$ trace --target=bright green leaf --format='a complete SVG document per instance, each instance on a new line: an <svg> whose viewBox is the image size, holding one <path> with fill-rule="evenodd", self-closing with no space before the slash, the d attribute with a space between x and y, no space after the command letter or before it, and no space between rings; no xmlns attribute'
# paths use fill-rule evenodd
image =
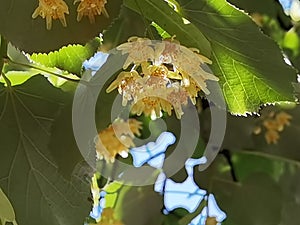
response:
<svg viewBox="0 0 300 225"><path fill-rule="evenodd" d="M12 86L18 85L23 83L33 76L38 74L40 72L33 70L29 70L31 71L10 71L5 74L6 76L10 81ZM3 77L1 75L0 79L0 83L4 83L6 87L7 86Z"/></svg>
<svg viewBox="0 0 300 225"><path fill-rule="evenodd" d="M183 11L184 16L201 30L207 37L211 41L213 54L212 58L213 62L211 68L216 76L220 78L220 82L230 112L236 114L245 114L248 112L257 112L262 104L273 103L283 101L294 101L293 92L291 82L296 80L296 72L283 62L283 57L281 51L274 41L263 35L257 26L247 15L230 5L225 0L215 1L197 0L189 1L181 0L180 2L184 4Z"/></svg>
<svg viewBox="0 0 300 225"><path fill-rule="evenodd" d="M26 81L31 77L39 74L44 75L53 86L58 87L62 86L68 79L76 83L79 81L79 77L70 73L66 71L62 71L62 70L55 67L48 67L40 63L38 63L28 59L26 55L15 47L8 43L8 51L7 51L9 59L7 63L4 64L3 72L6 76L10 82L11 86L19 85ZM47 64L48 57L45 53L40 55L45 58L45 64ZM0 83L4 83L6 85L4 78L0 76ZM61 57L60 63L65 62L63 61L69 62L70 59L65 60ZM82 63L79 64L76 65L81 69ZM74 63L70 63L69 66L75 65ZM71 58L71 59L76 60L75 57ZM58 52L57 55L61 55Z"/></svg>
<svg viewBox="0 0 300 225"><path fill-rule="evenodd" d="M45 66L50 67L56 67L62 70L66 70L70 73L81 74L82 70L82 65L85 60L93 56L97 50L99 46L100 42L99 38L95 38L89 42L84 46L80 45L70 45L63 47L57 51L51 52L47 54L45 53L33 53L30 57L34 62L39 63Z"/></svg>
<svg viewBox="0 0 300 225"><path fill-rule="evenodd" d="M292 28L287 32L286 33L284 37L282 45L283 47L291 50L295 56L298 55L299 51L300 42L299 37L296 31Z"/></svg>
<svg viewBox="0 0 300 225"><path fill-rule="evenodd" d="M158 32L160 36L164 39L169 38L171 38L171 35L169 34L163 29L158 25L155 23L153 21L151 25L155 27L155 28Z"/></svg>
<svg viewBox="0 0 300 225"><path fill-rule="evenodd" d="M119 182L116 181L111 183L103 189L107 192L107 195L105 197L106 203L105 207L108 208L112 208L116 207L117 208L122 204L123 198L127 191L129 191L131 187L123 184ZM116 216L117 219L120 219L121 217L117 209L115 217Z"/></svg>

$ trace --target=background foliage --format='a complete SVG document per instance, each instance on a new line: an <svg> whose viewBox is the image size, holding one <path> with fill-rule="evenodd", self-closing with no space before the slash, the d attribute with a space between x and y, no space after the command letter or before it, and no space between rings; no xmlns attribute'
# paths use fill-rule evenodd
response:
<svg viewBox="0 0 300 225"><path fill-rule="evenodd" d="M109 50L124 42L131 36L143 36L153 39L176 35L176 39L183 45L199 49L201 53L212 60L211 70L218 77L228 108L227 130L222 150L212 165L205 172L195 172L195 179L200 186L215 194L220 206L228 215L224 225L268 225L299 224L298 213L300 209L300 159L299 146L300 114L295 95L300 89L297 84L297 72L300 68L299 24L284 14L278 1L215 0L180 0L171 5L162 0L108 0L106 9L111 17L98 16L95 24L90 24L88 20L76 21L76 8L71 1L66 1L70 7L70 14L67 18L67 28L62 27L59 21L54 21L52 29L48 31L42 18L32 19L31 15L39 1L6 0L1 2L0 13L0 67L2 71L0 78L0 188L0 224L16 220L19 225L50 224L82 224L91 209L89 180L93 172L82 160L73 135L72 126L72 100L78 83L84 72L82 64L98 50ZM185 210L177 210L165 217L160 211L163 205L160 197L150 187L140 188L122 188L117 194L121 196L115 209L118 218L128 225L175 224L184 225L190 221L190 216ZM264 127L258 134L254 132L271 112L285 111L292 116L291 124L282 131L277 144L266 143ZM96 119L102 129L110 123L109 111L115 92L110 95L100 94L96 111ZM210 112L204 99L199 113L201 124L201 136L196 155L201 155L210 132ZM165 120L169 128L176 130L179 121L172 117ZM187 175L183 169L172 178L182 182ZM147 137L147 120L143 118L145 129L143 135ZM292 66L285 63L283 53L291 61ZM101 44L98 33L103 32Z"/></svg>

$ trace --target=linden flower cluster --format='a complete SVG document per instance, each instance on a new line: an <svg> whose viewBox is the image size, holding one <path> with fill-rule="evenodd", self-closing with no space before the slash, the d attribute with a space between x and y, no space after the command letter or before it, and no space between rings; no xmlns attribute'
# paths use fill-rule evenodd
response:
<svg viewBox="0 0 300 225"><path fill-rule="evenodd" d="M35 10L32 15L33 19L40 15L42 18L46 18L46 27L49 31L50 30L52 26L52 19L57 20L55 19L59 19L63 26L66 27L67 25L65 17L65 14L69 14L69 12L67 4L62 0L39 0L39 5Z"/></svg>
<svg viewBox="0 0 300 225"><path fill-rule="evenodd" d="M49 31L52 26L52 20L59 19L64 27L68 26L66 22L65 14L69 14L69 10L67 4L62 0L39 0L39 5L32 14L32 18L34 19L41 15L42 18L46 18L46 27ZM77 8L77 21L81 20L83 16L88 16L90 23L95 23L95 16L103 14L107 19L109 16L105 8L105 4L107 3L107 0L75 0L73 4L80 2Z"/></svg>
<svg viewBox="0 0 300 225"><path fill-rule="evenodd" d="M78 14L77 17L77 21L79 21L81 20L83 16L87 16L89 19L90 23L95 23L95 16L100 15L102 14L108 18L109 16L105 8L105 4L107 3L107 0L75 0L74 3L75 4L78 2L80 2L77 9Z"/></svg>
<svg viewBox="0 0 300 225"><path fill-rule="evenodd" d="M121 155L123 157L127 157L128 155L129 148L134 147L133 139L135 135L140 136L140 131L142 127L142 123L139 121L134 119L130 119L127 121L120 119L118 119L115 121L105 129L100 132L95 140L95 145L98 159L105 159L109 163L113 163L117 154Z"/></svg>
<svg viewBox="0 0 300 225"><path fill-rule="evenodd" d="M277 144L278 141L280 137L279 132L281 132L284 130L285 126L289 126L290 125L290 121L292 118L293 117L289 114L285 112L279 112L277 115L275 112L271 112L268 116L263 122L262 124L265 129L266 129L265 138L266 142L269 144ZM261 127L256 127L255 132L253 133L257 134L261 133Z"/></svg>
<svg viewBox="0 0 300 225"><path fill-rule="evenodd" d="M218 81L218 78L204 70L201 66L205 63L211 63L211 61L198 53L195 49L189 49L177 43L173 40L161 41L152 41L145 38L131 37L128 42L116 47L124 54L129 54L124 64L123 69L128 70L129 66L132 65L130 71L122 71L106 90L108 93L117 88L119 92L123 97L122 105L125 106L130 102L132 114L140 115L143 113L147 116L160 117L162 111L167 112L170 116L173 109L180 120L183 113L182 106L188 104L188 97L195 104L198 93L201 89L206 95L210 93L205 82L208 80Z"/></svg>

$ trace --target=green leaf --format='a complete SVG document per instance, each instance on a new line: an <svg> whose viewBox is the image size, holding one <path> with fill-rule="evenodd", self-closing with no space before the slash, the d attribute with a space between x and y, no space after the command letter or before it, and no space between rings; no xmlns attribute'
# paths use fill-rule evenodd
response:
<svg viewBox="0 0 300 225"><path fill-rule="evenodd" d="M238 177L238 180L243 182L251 173L258 172L262 172L267 174L275 180L278 180L282 173L284 169L284 162L270 158L268 158L260 156L248 154L243 154L243 152L237 152L232 155L233 168L234 167L235 168L237 177Z"/></svg>
<svg viewBox="0 0 300 225"><path fill-rule="evenodd" d="M148 32L149 36L152 33L150 23L144 19L137 13L123 6L121 9L120 15L103 33L103 45L101 45L101 49L105 51L109 50L113 48L114 48L122 43L127 42L128 38L134 36L145 36Z"/></svg>
<svg viewBox="0 0 300 225"><path fill-rule="evenodd" d="M39 72L34 70L29 70L31 71L10 71L5 74L6 76L10 81L12 86L19 85L23 83L29 79L33 76L39 74ZM7 85L3 77L1 75L0 79L0 83L4 83L6 87Z"/></svg>
<svg viewBox="0 0 300 225"><path fill-rule="evenodd" d="M155 23L153 21L151 25L155 27L155 28L158 32L160 36L164 39L171 38L171 35L169 34L163 29L158 25Z"/></svg>
<svg viewBox="0 0 300 225"><path fill-rule="evenodd" d="M265 1L255 0L250 1L244 0L230 0L227 2L229 2L237 6L238 8L246 10L249 13L255 13L266 14L270 16L276 17L278 12L280 9L278 3L272 0L263 0Z"/></svg>
<svg viewBox="0 0 300 225"><path fill-rule="evenodd" d="M49 143L51 135L51 129L53 122L67 100L66 96L63 92L49 84L44 77L39 76L35 76L23 84L13 87L0 85L0 136L6 138L1 138L0 179L0 185L13 205L17 216L19 225L38 225L42 224L49 225L71 225L83 222L90 209L90 204L87 200L89 194L89 184L84 181L84 177L87 170L81 164L76 167L70 180L65 179L58 171L58 168L49 149ZM72 161L68 154L61 154L65 161ZM60 145L67 145L67 140Z"/></svg>
<svg viewBox="0 0 300 225"><path fill-rule="evenodd" d="M105 28L108 27L112 20L118 16L122 0L109 0L105 6L107 13L108 11L109 19L102 14L100 16L96 16L94 25L90 23L87 17L83 17L79 23L77 20L77 10L78 4L73 4L74 0L67 0L65 1L69 9L69 15L66 15L66 19L67 27L63 27L59 20L52 20L52 26L51 30L46 30L46 20L39 16L32 20L32 15L39 4L39 0L29 0L25 1L21 0L9 0L1 2L0 13L0 33L20 49L29 52L49 52L58 49L63 46L71 43L84 44L91 39L98 36L101 31Z"/></svg>
<svg viewBox="0 0 300 225"><path fill-rule="evenodd" d="M144 187L133 187L128 191L127 191L122 200L121 204L118 209L118 212L122 214L121 219L124 223L124 224L139 225L161 224L163 220L163 216L161 212L162 205L162 201L161 196L153 191L153 186L148 186Z"/></svg>
<svg viewBox="0 0 300 225"><path fill-rule="evenodd" d="M107 195L105 197L106 202L105 207L108 208L112 208L117 204L117 200L119 200L119 202L122 198L120 191L122 191L123 187L127 187L129 186L125 186L121 183L117 182L113 182L106 186L105 189L106 193L107 191ZM125 193L124 191L121 193Z"/></svg>
<svg viewBox="0 0 300 225"><path fill-rule="evenodd" d="M203 34L194 24L188 23L164 1L158 0L146 0L142 1L130 0L124 0L124 5L137 12L147 19L154 22L171 35L176 35L176 39L178 39L183 45L199 49L201 54L210 57L211 51L210 43Z"/></svg>
<svg viewBox="0 0 300 225"><path fill-rule="evenodd" d="M285 48L290 49L293 53L294 56L297 56L299 52L299 48L300 44L299 37L296 31L292 28L287 32L285 34L282 45Z"/></svg>
<svg viewBox="0 0 300 225"><path fill-rule="evenodd" d="M63 47L57 51L51 52L47 54L45 53L33 53L30 57L34 62L39 63L45 66L50 67L56 67L62 70L66 70L66 71L80 75L82 71L82 65L85 60L93 56L97 50L100 44L100 38L96 38L88 42L85 46L79 45L70 45Z"/></svg>
<svg viewBox="0 0 300 225"><path fill-rule="evenodd" d="M261 224L280 224L281 212L283 205L283 194L279 185L267 175L263 173L254 173L247 178L243 183L235 183L223 182L220 180L215 180L213 185L212 192L217 193L216 198L220 208L225 210L227 217L224 224L232 225L233 224L239 225L240 224L246 225Z"/></svg>
<svg viewBox="0 0 300 225"><path fill-rule="evenodd" d="M212 56L213 63L211 67L215 75L219 76L221 86L229 109L231 113L245 115L246 113L257 112L262 104L274 103L282 101L294 101L293 92L291 82L296 79L296 72L283 61L282 53L274 41L263 35L256 25L247 15L230 5L225 0L215 1L208 1L204 0L200 1L188 1L182 0L181 3L184 4L183 11L184 16L201 30L207 37L212 45Z"/></svg>
<svg viewBox="0 0 300 225"><path fill-rule="evenodd" d="M51 84L56 87L61 87L68 79L75 83L79 82L79 77L66 71L62 71L62 70L55 67L50 67L40 63L28 59L25 54L9 43L7 52L9 58L5 64L3 68L3 72L6 76L10 82L10 85L13 86L21 84L26 81L31 77L40 74L46 77ZM70 61L72 60L76 61L76 56L72 57L68 55L57 53L58 56L60 56L59 59L54 58L58 64L62 64L66 63L65 67L70 67L72 70L72 66L76 66L81 69L83 63L74 63ZM48 59L52 58L42 54L45 64L49 63ZM0 83L7 85L3 77L0 77ZM89 42L93 44L93 41ZM37 55L36 58L40 58ZM79 60L77 57L77 61Z"/></svg>
<svg viewBox="0 0 300 225"><path fill-rule="evenodd" d="M15 225L17 225L15 217L14 209L9 200L5 194L0 187L0 210L1 208L0 215L0 222L1 224L5 224L7 222L11 222Z"/></svg>

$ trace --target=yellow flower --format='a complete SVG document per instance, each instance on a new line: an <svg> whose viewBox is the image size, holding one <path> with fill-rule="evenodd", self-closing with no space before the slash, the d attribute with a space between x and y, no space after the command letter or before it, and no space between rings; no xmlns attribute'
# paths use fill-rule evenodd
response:
<svg viewBox="0 0 300 225"><path fill-rule="evenodd" d="M292 119L292 116L287 113L283 112L276 113L273 111L267 115L267 117L262 123L266 130L265 137L266 142L269 144L277 144L278 141L280 137L279 132L282 132L286 126L290 125L290 119ZM258 134L262 131L261 130L260 126L256 126L254 131L252 131L256 134Z"/></svg>
<svg viewBox="0 0 300 225"><path fill-rule="evenodd" d="M110 85L106 90L107 94L108 93L112 91L116 88L118 88L119 93L123 96L122 105L126 106L128 101L134 100L143 87L141 83L136 81L141 79L142 78L136 71L126 72L122 71L118 76Z"/></svg>
<svg viewBox="0 0 300 225"><path fill-rule="evenodd" d="M50 30L52 26L52 19L59 19L64 27L66 27L67 26L65 16L64 14L69 14L69 12L67 4L62 0L39 0L39 5L35 10L32 15L33 19L40 15L42 18L46 18L46 27L49 31Z"/></svg>
<svg viewBox="0 0 300 225"><path fill-rule="evenodd" d="M127 157L128 153L130 147L134 147L133 139L135 135L140 135L140 130L142 127L142 123L134 119L129 119L126 123L123 119L118 119L112 123L109 127L101 131L98 136L95 140L95 145L98 159L104 159L108 162L114 162L116 155L119 154L122 156Z"/></svg>
<svg viewBox="0 0 300 225"><path fill-rule="evenodd" d="M277 144L278 141L280 137L278 132L274 130L268 130L265 134L265 138L268 144Z"/></svg>
<svg viewBox="0 0 300 225"><path fill-rule="evenodd" d="M196 97L198 97L198 93L201 89L197 84L194 79L189 76L185 77L187 78L183 77L182 83L183 81L183 86L191 100L194 105L196 104Z"/></svg>
<svg viewBox="0 0 300 225"><path fill-rule="evenodd" d="M147 116L151 115L157 117L161 116L161 111L166 111L170 116L173 108L178 119L183 115L182 105L186 105L189 97L194 105L196 103L196 99L200 90L209 95L206 83L207 80L217 81L218 78L204 70L201 66L205 63L211 63L211 61L205 57L198 54L198 50L193 49L189 49L179 44L173 40L160 42L150 40L145 38L131 37L128 42L116 47L124 54L128 54L127 58L122 69L127 69L129 65L133 64L130 72L122 71L114 82L107 88L107 93L118 87L119 92L123 97L122 105L125 106L129 101L132 107L131 112L138 115L143 113Z"/></svg>
<svg viewBox="0 0 300 225"><path fill-rule="evenodd" d="M150 116L158 118L161 116L161 111L164 111L168 113L168 115L171 115L172 113L172 105L167 101L161 98L157 97L144 97L138 101L132 106L131 111L132 113L137 115L140 116L143 112L145 116Z"/></svg>
<svg viewBox="0 0 300 225"><path fill-rule="evenodd" d="M292 118L293 117L289 114L284 112L281 112L276 115L276 119L277 123L283 126L288 125L286 126L290 125L290 121Z"/></svg>
<svg viewBox="0 0 300 225"><path fill-rule="evenodd" d="M74 3L75 4L78 2L80 2L77 8L77 13L78 13L77 17L77 21L79 21L81 20L83 16L87 16L89 19L90 23L95 23L95 16L100 15L101 15L103 12L104 16L108 18L109 16L105 8L105 4L107 3L107 0L75 0Z"/></svg>
<svg viewBox="0 0 300 225"><path fill-rule="evenodd" d="M268 130L279 130L279 126L281 126L277 123L278 122L272 119L268 119L263 122L264 127Z"/></svg>

